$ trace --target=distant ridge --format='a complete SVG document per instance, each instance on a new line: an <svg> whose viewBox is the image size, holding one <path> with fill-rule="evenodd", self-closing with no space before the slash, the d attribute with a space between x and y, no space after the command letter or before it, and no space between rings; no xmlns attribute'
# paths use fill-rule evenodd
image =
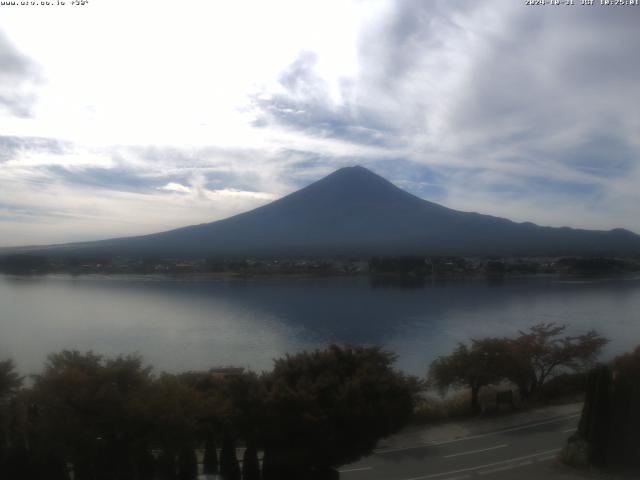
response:
<svg viewBox="0 0 640 480"><path fill-rule="evenodd" d="M155 234L84 243L35 248L27 251L55 256L104 256L192 258L241 257L301 257L413 255L517 256L564 255L621 255L640 254L640 236L623 229L601 231L545 227L529 223L518 223L502 218L453 210L417 197L399 188L380 176L361 166L340 169L302 189L259 208L215 222L191 226Z"/></svg>

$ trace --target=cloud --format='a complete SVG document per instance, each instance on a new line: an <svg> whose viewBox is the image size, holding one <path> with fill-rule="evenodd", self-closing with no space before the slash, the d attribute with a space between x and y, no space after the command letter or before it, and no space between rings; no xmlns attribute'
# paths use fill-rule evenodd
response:
<svg viewBox="0 0 640 480"><path fill-rule="evenodd" d="M212 194L221 196L225 197L243 197L251 199L271 201L277 199L276 195L264 192L246 191L238 190L230 188L218 190L213 190Z"/></svg>
<svg viewBox="0 0 640 480"><path fill-rule="evenodd" d="M4 136L0 134L0 163L6 162L14 159L21 155L28 154L33 154L46 153L54 155L59 155L63 153L65 148L65 143L55 139L38 137Z"/></svg>
<svg viewBox="0 0 640 480"><path fill-rule="evenodd" d="M115 165L106 167L85 164L78 166L70 166L52 165L40 168L40 172L44 172L51 180L66 185L70 188L80 187L85 188L92 188L98 190L106 190L128 192L147 193L159 188L171 179L175 179L176 176L158 174L157 172L147 172Z"/></svg>
<svg viewBox="0 0 640 480"><path fill-rule="evenodd" d="M13 116L24 118L32 116L32 107L35 101L35 96L32 90L33 86L41 81L39 68L30 59L20 53L10 42L0 29L0 111L3 109Z"/></svg>
<svg viewBox="0 0 640 480"><path fill-rule="evenodd" d="M479 46L469 64L468 74L442 122L441 141L449 156L471 172L450 187L452 201L457 205L464 196L461 191L475 192L478 200L495 212L502 200L518 204L518 211L510 215L521 220L526 215L542 223L563 224L571 223L591 227L613 227L624 218L621 224L637 230L640 224L625 212L629 204L639 204L640 193L623 186L631 179L640 180L640 115L634 105L640 104L640 92L624 86L640 73L640 60L633 52L640 47L640 37L637 33L638 12L596 7L560 11L513 9L495 22L490 34L480 35L477 41ZM491 206L481 199L490 195L494 199ZM611 45L626 45L613 53Z"/></svg>
<svg viewBox="0 0 640 480"><path fill-rule="evenodd" d="M188 193L192 190L190 188L184 185L178 183L172 182L171 182L159 188L159 190L163 190L171 192L184 193Z"/></svg>
<svg viewBox="0 0 640 480"><path fill-rule="evenodd" d="M458 141L463 145L505 146L538 155L547 148L572 148L584 143L593 146L592 140L595 136L609 140L608 148L614 141L623 145L626 140L637 145L638 137L632 134L640 119L637 109L631 107L640 97L639 91L623 87L640 71L640 61L634 52L640 45L635 22L628 17L638 19L638 13L597 7L554 12L545 11L527 12L515 10L496 27L495 34L482 39L483 48L474 56L469 73L461 89L462 93L452 107L449 128L456 124L459 128ZM611 45L626 45L613 53Z"/></svg>
<svg viewBox="0 0 640 480"><path fill-rule="evenodd" d="M36 153L30 153L16 156L11 160L7 161L7 166L20 167L31 167L58 166L67 168L78 167L95 167L108 168L111 164L111 156L86 150L79 150L74 152L66 152L54 155L50 152Z"/></svg>
<svg viewBox="0 0 640 480"><path fill-rule="evenodd" d="M309 52L301 52L296 60L289 65L281 74L279 78L280 90L272 93L262 92L252 95L253 108L256 115L254 125L258 127L267 127L274 123L305 132L313 136L343 139L353 142L375 145L383 145L390 141L388 128L382 120L362 106L352 104L350 98L350 83L346 80L340 85L339 98L332 98L330 85L315 69L318 59L317 53Z"/></svg>

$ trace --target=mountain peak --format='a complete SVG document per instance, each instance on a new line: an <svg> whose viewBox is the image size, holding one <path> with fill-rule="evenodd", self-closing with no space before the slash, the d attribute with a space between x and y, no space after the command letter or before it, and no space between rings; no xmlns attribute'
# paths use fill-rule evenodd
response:
<svg viewBox="0 0 640 480"><path fill-rule="evenodd" d="M354 187L357 185L363 186L367 185L372 188L376 187L379 188L383 187L390 188L388 187L397 188L392 183L374 172L360 165L344 167L337 170L316 182L316 184L327 184L340 185Z"/></svg>
<svg viewBox="0 0 640 480"><path fill-rule="evenodd" d="M360 165L355 165L351 166L343 167L335 171L334 173L343 172L360 172L365 173L363 172L374 173L368 169Z"/></svg>
<svg viewBox="0 0 640 480"><path fill-rule="evenodd" d="M366 177L364 176L372 177L370 176L381 178L381 177L370 170L360 165L355 165L353 166L343 167L326 176L329 177L347 176L352 177Z"/></svg>
<svg viewBox="0 0 640 480"><path fill-rule="evenodd" d="M367 168L358 165L338 169L325 177L298 191L291 195L295 199L310 195L317 201L330 201L334 203L338 201L347 201L354 198L386 198L399 195L403 196L410 195L401 190L390 182Z"/></svg>

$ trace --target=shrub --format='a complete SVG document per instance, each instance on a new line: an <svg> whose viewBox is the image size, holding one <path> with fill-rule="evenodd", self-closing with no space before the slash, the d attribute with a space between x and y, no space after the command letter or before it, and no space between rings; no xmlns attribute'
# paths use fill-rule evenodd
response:
<svg viewBox="0 0 640 480"><path fill-rule="evenodd" d="M586 391L588 373L564 373L550 379L543 385L538 393L538 399L542 401L549 402L570 398L579 399L583 398Z"/></svg>

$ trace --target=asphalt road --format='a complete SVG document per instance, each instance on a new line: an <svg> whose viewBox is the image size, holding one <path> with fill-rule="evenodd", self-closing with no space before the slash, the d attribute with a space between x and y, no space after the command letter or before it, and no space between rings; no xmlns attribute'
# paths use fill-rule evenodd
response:
<svg viewBox="0 0 640 480"><path fill-rule="evenodd" d="M567 439L575 430L580 415L575 414L561 417L542 420L532 423L437 443L402 444L377 450L374 454L355 463L341 468L341 480L461 480L479 478L487 479L548 480L578 479L583 477L578 473L559 465L556 458Z"/></svg>

